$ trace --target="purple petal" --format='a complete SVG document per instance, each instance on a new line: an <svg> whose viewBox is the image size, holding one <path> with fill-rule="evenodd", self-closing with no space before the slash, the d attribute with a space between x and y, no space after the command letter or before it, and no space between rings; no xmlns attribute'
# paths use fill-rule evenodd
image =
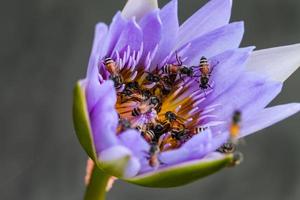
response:
<svg viewBox="0 0 300 200"><path fill-rule="evenodd" d="M121 12L117 12L113 18L113 19L110 25L109 30L108 37L105 43L103 48L106 55L109 56L111 55L114 48L118 41L121 34L126 27L128 23L128 19L127 21L122 15ZM103 43L99 44L102 45L103 45Z"/></svg>
<svg viewBox="0 0 300 200"><path fill-rule="evenodd" d="M197 65L201 56L212 57L221 53L227 50L238 48L242 39L244 31L244 26L243 22L235 22L237 23L232 23L217 29L209 33L199 37L193 40L185 46L189 46L182 57L187 57L185 64ZM184 47L180 48L183 49Z"/></svg>
<svg viewBox="0 0 300 200"><path fill-rule="evenodd" d="M274 99L281 90L282 84L278 82L269 81L259 77L255 74L248 73L244 73L233 85L233 87L229 89L221 95L214 101L210 104L215 105L224 105L219 107L212 113L218 117L218 119L230 122L232 115L235 110L240 110L243 114L243 120L264 108L272 99Z"/></svg>
<svg viewBox="0 0 300 200"><path fill-rule="evenodd" d="M213 137L211 132L212 131L208 130L204 132L195 136L178 149L170 151L164 152L160 155L160 160L164 163L168 165L178 164L178 163L190 160L197 159L198 159L211 152L214 151L226 141L227 137L227 135L223 134Z"/></svg>
<svg viewBox="0 0 300 200"><path fill-rule="evenodd" d="M268 108L265 109L258 113L254 116L247 120L242 123L241 136L242 137L244 137L252 133L256 132L274 124L300 111L300 104L298 103L290 103L292 104L288 104L276 106Z"/></svg>
<svg viewBox="0 0 300 200"><path fill-rule="evenodd" d="M142 28L143 34L143 41L144 53L142 59L143 61L146 58L148 53L153 51L155 48L159 43L161 39L162 33L162 23L159 16L159 11L157 10L155 10L150 13L144 16L139 23L140 27Z"/></svg>
<svg viewBox="0 0 300 200"><path fill-rule="evenodd" d="M143 39L143 34L141 29L135 20L136 19L133 19L128 22L128 23L123 29L121 34L114 36L119 38L118 39L118 40L113 51L114 52L119 52L130 46L131 50L136 51L138 51L141 47Z"/></svg>
<svg viewBox="0 0 300 200"><path fill-rule="evenodd" d="M99 158L100 164L111 164L115 163L117 165L114 167L120 167L117 173L119 173L123 174L123 177L128 178L135 176L139 171L141 167L140 163L137 158L133 156L131 150L123 146L119 145L115 145L100 152L99 154ZM126 157L130 157L128 163L126 163L126 166L118 166L118 161L119 161Z"/></svg>
<svg viewBox="0 0 300 200"><path fill-rule="evenodd" d="M97 64L99 57L100 59L101 49L102 48L101 46L104 42L106 38L106 35L108 31L107 25L103 23L98 23L95 28L94 38L93 45L91 53L89 60L88 68L87 73L87 78L91 78L91 76L93 76L97 75Z"/></svg>
<svg viewBox="0 0 300 200"><path fill-rule="evenodd" d="M173 0L164 7L162 9L159 14L162 22L162 36L161 41L160 41L158 50L155 57L152 62L152 65L155 66L161 63L164 58L171 52L175 45L177 41L179 26L177 11L178 11L178 4L177 0Z"/></svg>
<svg viewBox="0 0 300 200"><path fill-rule="evenodd" d="M206 98L206 102L211 102L217 97L224 92L233 85L244 71L245 71L245 63L253 49L253 47L249 47L247 48L243 48L234 50L230 50L223 53L212 58L211 60L213 61L217 61L219 63L214 66L212 66L212 74L211 79L212 79L214 83L213 92Z"/></svg>
<svg viewBox="0 0 300 200"><path fill-rule="evenodd" d="M141 135L140 132L137 131L132 129L133 130L128 130L124 132L119 135L119 139L123 145L130 149L132 149L131 150L135 156L135 157L140 158L140 159L145 157L146 156L146 152L148 152L150 147L149 146L149 145Z"/></svg>
<svg viewBox="0 0 300 200"><path fill-rule="evenodd" d="M225 25L228 24L231 14L232 0L212 0L200 9L194 14L186 21L184 23L180 28L179 33L179 38L181 38L177 46L181 46L186 43L187 43L193 39L213 30Z"/></svg>
<svg viewBox="0 0 300 200"><path fill-rule="evenodd" d="M96 152L99 152L105 149L118 144L119 142L116 135L116 130L118 123L118 115L115 109L116 97L116 93L114 87L113 81L106 81L105 83L101 84L98 90L96 91L98 96L98 100L95 106L90 113L91 123L94 139L95 146L96 148Z"/></svg>
<svg viewBox="0 0 300 200"><path fill-rule="evenodd" d="M101 95L102 97L102 87L99 86L101 85L97 77L97 73L92 73L89 78L88 78L85 80L86 84L86 95L88 111L90 112L94 107L98 101L100 97ZM96 66L95 69L97 69Z"/></svg>

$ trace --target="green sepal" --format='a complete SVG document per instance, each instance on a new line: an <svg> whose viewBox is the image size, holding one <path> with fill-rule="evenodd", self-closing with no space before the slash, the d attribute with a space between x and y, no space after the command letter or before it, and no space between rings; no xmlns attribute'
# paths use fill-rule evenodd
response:
<svg viewBox="0 0 300 200"><path fill-rule="evenodd" d="M233 162L233 154L228 154L216 159L191 161L181 164L176 165L163 169L137 176L133 178L129 179L125 179L125 181L135 184L147 187L164 188L181 186L195 181L201 178L205 177L214 173L229 165Z"/></svg>
<svg viewBox="0 0 300 200"><path fill-rule="evenodd" d="M124 175L124 170L126 167L130 159L130 156L125 156L117 160L108 161L104 162L101 162L101 167L103 170L104 171L109 174L116 177L123 177Z"/></svg>
<svg viewBox="0 0 300 200"><path fill-rule="evenodd" d="M78 81L74 89L73 94L73 121L76 134L79 141L82 146L90 158L97 164L98 164L97 157L94 144L91 127L89 117L88 111L85 94L85 90L80 81Z"/></svg>

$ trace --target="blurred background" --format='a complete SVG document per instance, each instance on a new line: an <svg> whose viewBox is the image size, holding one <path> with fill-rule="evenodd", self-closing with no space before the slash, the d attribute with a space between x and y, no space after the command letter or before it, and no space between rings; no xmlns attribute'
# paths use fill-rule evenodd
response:
<svg viewBox="0 0 300 200"><path fill-rule="evenodd" d="M86 69L93 36L94 26L99 20L109 23L115 12L123 7L125 0L75 0L71 1L51 0L10 0L0 5L1 36L0 87L1 95L0 120L0 200L81 200L84 192L83 180L85 172L86 155L79 144L74 132L71 118L72 90L76 81L85 76ZM108 200L150 200L157 199L170 200L231 199L300 200L300 116L299 114L247 138L245 145L241 147L246 159L239 167L228 169L202 180L186 186L173 189L153 189L136 186L118 181L108 196ZM243 46L256 44L257 49L291 44L300 42L300 0L234 0L232 21L245 20L246 30ZM283 91L272 104L277 104L300 101L300 69L285 84ZM181 22L203 5L207 0L180 0L179 5ZM164 5L168 1L160 0L160 6Z"/></svg>

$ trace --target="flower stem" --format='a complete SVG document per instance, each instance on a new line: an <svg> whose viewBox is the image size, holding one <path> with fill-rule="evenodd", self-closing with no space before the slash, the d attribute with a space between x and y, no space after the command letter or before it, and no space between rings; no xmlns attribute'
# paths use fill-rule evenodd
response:
<svg viewBox="0 0 300 200"><path fill-rule="evenodd" d="M108 175L97 167L95 166L94 165L92 173L91 178L85 192L84 200L105 200L106 193L106 189L110 176Z"/></svg>

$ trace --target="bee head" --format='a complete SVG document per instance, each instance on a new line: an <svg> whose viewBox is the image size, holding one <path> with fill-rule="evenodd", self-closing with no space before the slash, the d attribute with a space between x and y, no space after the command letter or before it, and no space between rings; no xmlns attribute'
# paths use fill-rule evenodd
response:
<svg viewBox="0 0 300 200"><path fill-rule="evenodd" d="M170 111L166 112L165 116L169 121L173 121L176 120L176 116L175 113L174 113Z"/></svg>

